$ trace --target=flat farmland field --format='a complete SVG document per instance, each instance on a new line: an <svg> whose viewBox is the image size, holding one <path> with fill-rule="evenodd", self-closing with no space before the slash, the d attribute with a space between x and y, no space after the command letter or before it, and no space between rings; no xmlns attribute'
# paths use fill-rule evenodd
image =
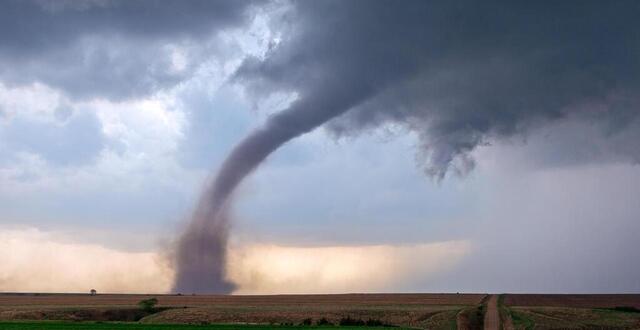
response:
<svg viewBox="0 0 640 330"><path fill-rule="evenodd" d="M477 306L484 300L486 294L348 294L326 295L156 295L100 294L93 296L86 294L0 294L0 320L6 321L27 320L50 321L69 321L136 322L147 326L166 324L257 324L274 326L331 325L349 324L354 325L383 325L420 328L433 328L448 329L455 326L457 317L460 311ZM145 312L138 307L138 302L155 297L159 301L153 312Z"/></svg>
<svg viewBox="0 0 640 330"><path fill-rule="evenodd" d="M111 329L134 330L170 330L174 329L181 330L269 330L317 330L334 329L337 327L329 326L287 326L265 325L242 325L238 324L230 325L226 324L206 325L161 324L122 323L104 323L88 322L80 323L76 322L72 323L68 322L51 322L43 321L41 322L0 322L0 329L7 330L106 330ZM362 329L362 327L340 327L341 330L356 329ZM402 328L395 327L391 328L382 327L377 329L383 330L387 329L402 330Z"/></svg>
<svg viewBox="0 0 640 330"><path fill-rule="evenodd" d="M507 294L504 299L504 304L511 306L536 306L559 307L590 308L613 308L619 306L630 306L640 309L640 294Z"/></svg>
<svg viewBox="0 0 640 330"><path fill-rule="evenodd" d="M502 296L501 314L504 320L503 324L508 324L508 329L640 329L640 295L634 294L608 294L592 295L586 294L582 295L572 294L510 294Z"/></svg>
<svg viewBox="0 0 640 330"><path fill-rule="evenodd" d="M404 329L464 329L497 328L506 329L640 329L640 295L605 295L487 294L352 294L318 295L146 295L120 294L31 294L0 294L0 329L76 329L137 329L142 330L165 329L237 329L244 330L283 329L296 330L300 329L377 328L393 327ZM154 308L145 310L138 305L139 301L156 297L158 303Z"/></svg>
<svg viewBox="0 0 640 330"><path fill-rule="evenodd" d="M100 294L93 296L86 294L6 293L0 295L0 308L7 306L122 306L126 307L136 306L139 301L153 297L157 298L160 306L186 306L190 307L201 306L244 306L307 305L313 306L322 305L364 306L379 305L469 305L479 303L486 294L354 294L274 295L149 295L127 294Z"/></svg>

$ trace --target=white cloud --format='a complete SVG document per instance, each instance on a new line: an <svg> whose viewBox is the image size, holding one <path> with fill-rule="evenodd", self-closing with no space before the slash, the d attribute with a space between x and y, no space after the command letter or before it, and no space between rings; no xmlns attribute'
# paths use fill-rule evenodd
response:
<svg viewBox="0 0 640 330"><path fill-rule="evenodd" d="M91 151L97 155L93 161L86 163L72 163L62 167L52 163L37 150L25 149L25 143L0 142L0 150L3 149L4 157L11 157L11 162L0 163L0 187L29 191L29 187L66 190L70 185L77 189L91 189L97 185L107 184L118 178L131 183L140 181L135 179L138 173L143 172L161 182L165 182L175 175L181 175L176 163L175 156L186 122L183 111L175 106L175 101L171 96L161 95L145 99L117 102L100 99L86 101L72 102L64 98L61 93L45 85L39 84L18 88L6 88L0 84L0 105L3 110L4 122L4 132L19 132L12 125L28 125L34 121L44 122L35 128L43 128L62 125L60 119L60 107L67 107L73 113L67 116L74 116L78 113L95 116L100 132L93 133L104 138L104 145L94 145L99 149ZM42 141L50 146L65 142L72 142L76 147L65 148L64 152L77 153L84 137L72 129L64 132L69 138L65 140ZM42 132L24 132L18 137L30 142ZM14 118L23 118L18 123ZM23 180L27 176L32 180ZM0 125L0 136L3 130ZM0 193L6 189L0 188Z"/></svg>
<svg viewBox="0 0 640 330"><path fill-rule="evenodd" d="M115 103L104 100L93 101L88 104L97 114L102 123L104 134L114 142L122 144L126 152L144 156L152 154L161 155L175 151L178 142L183 134L182 130L185 124L184 114L180 110L173 111L169 109L170 105L167 100L153 99Z"/></svg>
<svg viewBox="0 0 640 330"><path fill-rule="evenodd" d="M23 223L51 227L81 223L88 229L105 227L105 220L112 225L128 223L132 226L148 227L150 235L156 235L183 217L192 197L198 190L203 174L180 166L179 149L187 123L185 109L178 104L177 96L171 93L155 95L144 99L120 101L101 99L71 101L62 96L61 92L41 84L28 87L8 88L0 87L0 158L0 224ZM68 113L61 114L61 108L67 109Z"/></svg>
<svg viewBox="0 0 640 330"><path fill-rule="evenodd" d="M38 83L17 87L10 87L0 82L0 109L2 109L0 117L0 124L2 124L2 119L6 122L17 116L27 117L33 120L54 121L56 109L68 101L57 91L43 84Z"/></svg>

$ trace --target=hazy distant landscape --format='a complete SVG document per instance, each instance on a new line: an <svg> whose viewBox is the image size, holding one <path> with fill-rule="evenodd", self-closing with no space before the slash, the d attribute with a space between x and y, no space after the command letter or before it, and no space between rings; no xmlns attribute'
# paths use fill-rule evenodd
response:
<svg viewBox="0 0 640 330"><path fill-rule="evenodd" d="M566 295L512 294L493 295L479 294L365 294L236 296L214 295L129 295L99 294L94 296L83 294L0 294L0 325L2 329L164 329L168 328L185 329L195 328L202 329L288 329L354 327L362 328L383 327L422 329L484 329L491 308L497 308L497 329L637 329L640 325L640 295ZM156 297L159 303L150 310L143 310L138 302ZM497 305L491 307L492 298Z"/></svg>

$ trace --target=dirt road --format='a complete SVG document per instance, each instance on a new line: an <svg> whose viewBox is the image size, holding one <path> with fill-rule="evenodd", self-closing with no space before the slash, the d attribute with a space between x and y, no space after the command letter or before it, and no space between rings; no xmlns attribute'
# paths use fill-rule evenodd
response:
<svg viewBox="0 0 640 330"><path fill-rule="evenodd" d="M484 318L484 330L500 330L500 321L498 309L498 295L491 295L487 303L487 309Z"/></svg>

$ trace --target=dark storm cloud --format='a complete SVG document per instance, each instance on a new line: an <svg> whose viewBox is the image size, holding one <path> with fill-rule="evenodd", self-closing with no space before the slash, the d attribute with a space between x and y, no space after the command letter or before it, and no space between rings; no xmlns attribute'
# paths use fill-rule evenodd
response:
<svg viewBox="0 0 640 330"><path fill-rule="evenodd" d="M295 92L299 96L289 107L269 117L264 125L250 133L233 148L198 205L190 226L180 239L175 290L221 292L232 287L222 280L223 269L209 264L225 265L226 236L217 233L226 232L229 222L227 210L236 187L271 154L285 143L334 119L329 128L338 135L390 123L399 124L417 133L421 139L426 174L442 179L450 169L463 174L475 166L470 154L477 146L497 138L509 137L561 119L574 118L595 120L615 134L637 118L640 44L638 35L640 3L620 2L605 5L599 2L559 3L384 1L294 1L290 11L272 20L284 37L263 58L247 58L233 78L256 96L265 96L276 91Z"/></svg>
<svg viewBox="0 0 640 330"><path fill-rule="evenodd" d="M338 135L347 135L389 123L399 124L417 133L422 141L421 154L427 174L441 178L450 170L466 172L475 164L469 153L477 146L495 139L521 134L555 120L577 119L596 122L600 138L615 136L637 120L640 65L640 24L637 20L640 4L636 2L484 2L380 1L299 1L282 21L283 41L263 59L247 58L236 77L258 96L275 90L296 91L311 115L303 115L293 126L319 125L317 118L327 119L344 114L330 123L329 129ZM349 102L331 107L322 103L335 98L350 98ZM628 148L631 159L640 160L637 148Z"/></svg>
<svg viewBox="0 0 640 330"><path fill-rule="evenodd" d="M198 48L222 29L241 25L249 18L247 10L252 1L202 1L198 0L178 1L31 1L7 0L0 3L0 79L8 83L22 84L38 81L57 87L76 97L89 97L94 96L114 98L131 97L151 92L159 88L171 86L191 74L194 68L189 66L180 72L171 69L171 54L166 48L168 43L180 45L185 42L196 42ZM212 49L204 49L197 61L203 61Z"/></svg>

